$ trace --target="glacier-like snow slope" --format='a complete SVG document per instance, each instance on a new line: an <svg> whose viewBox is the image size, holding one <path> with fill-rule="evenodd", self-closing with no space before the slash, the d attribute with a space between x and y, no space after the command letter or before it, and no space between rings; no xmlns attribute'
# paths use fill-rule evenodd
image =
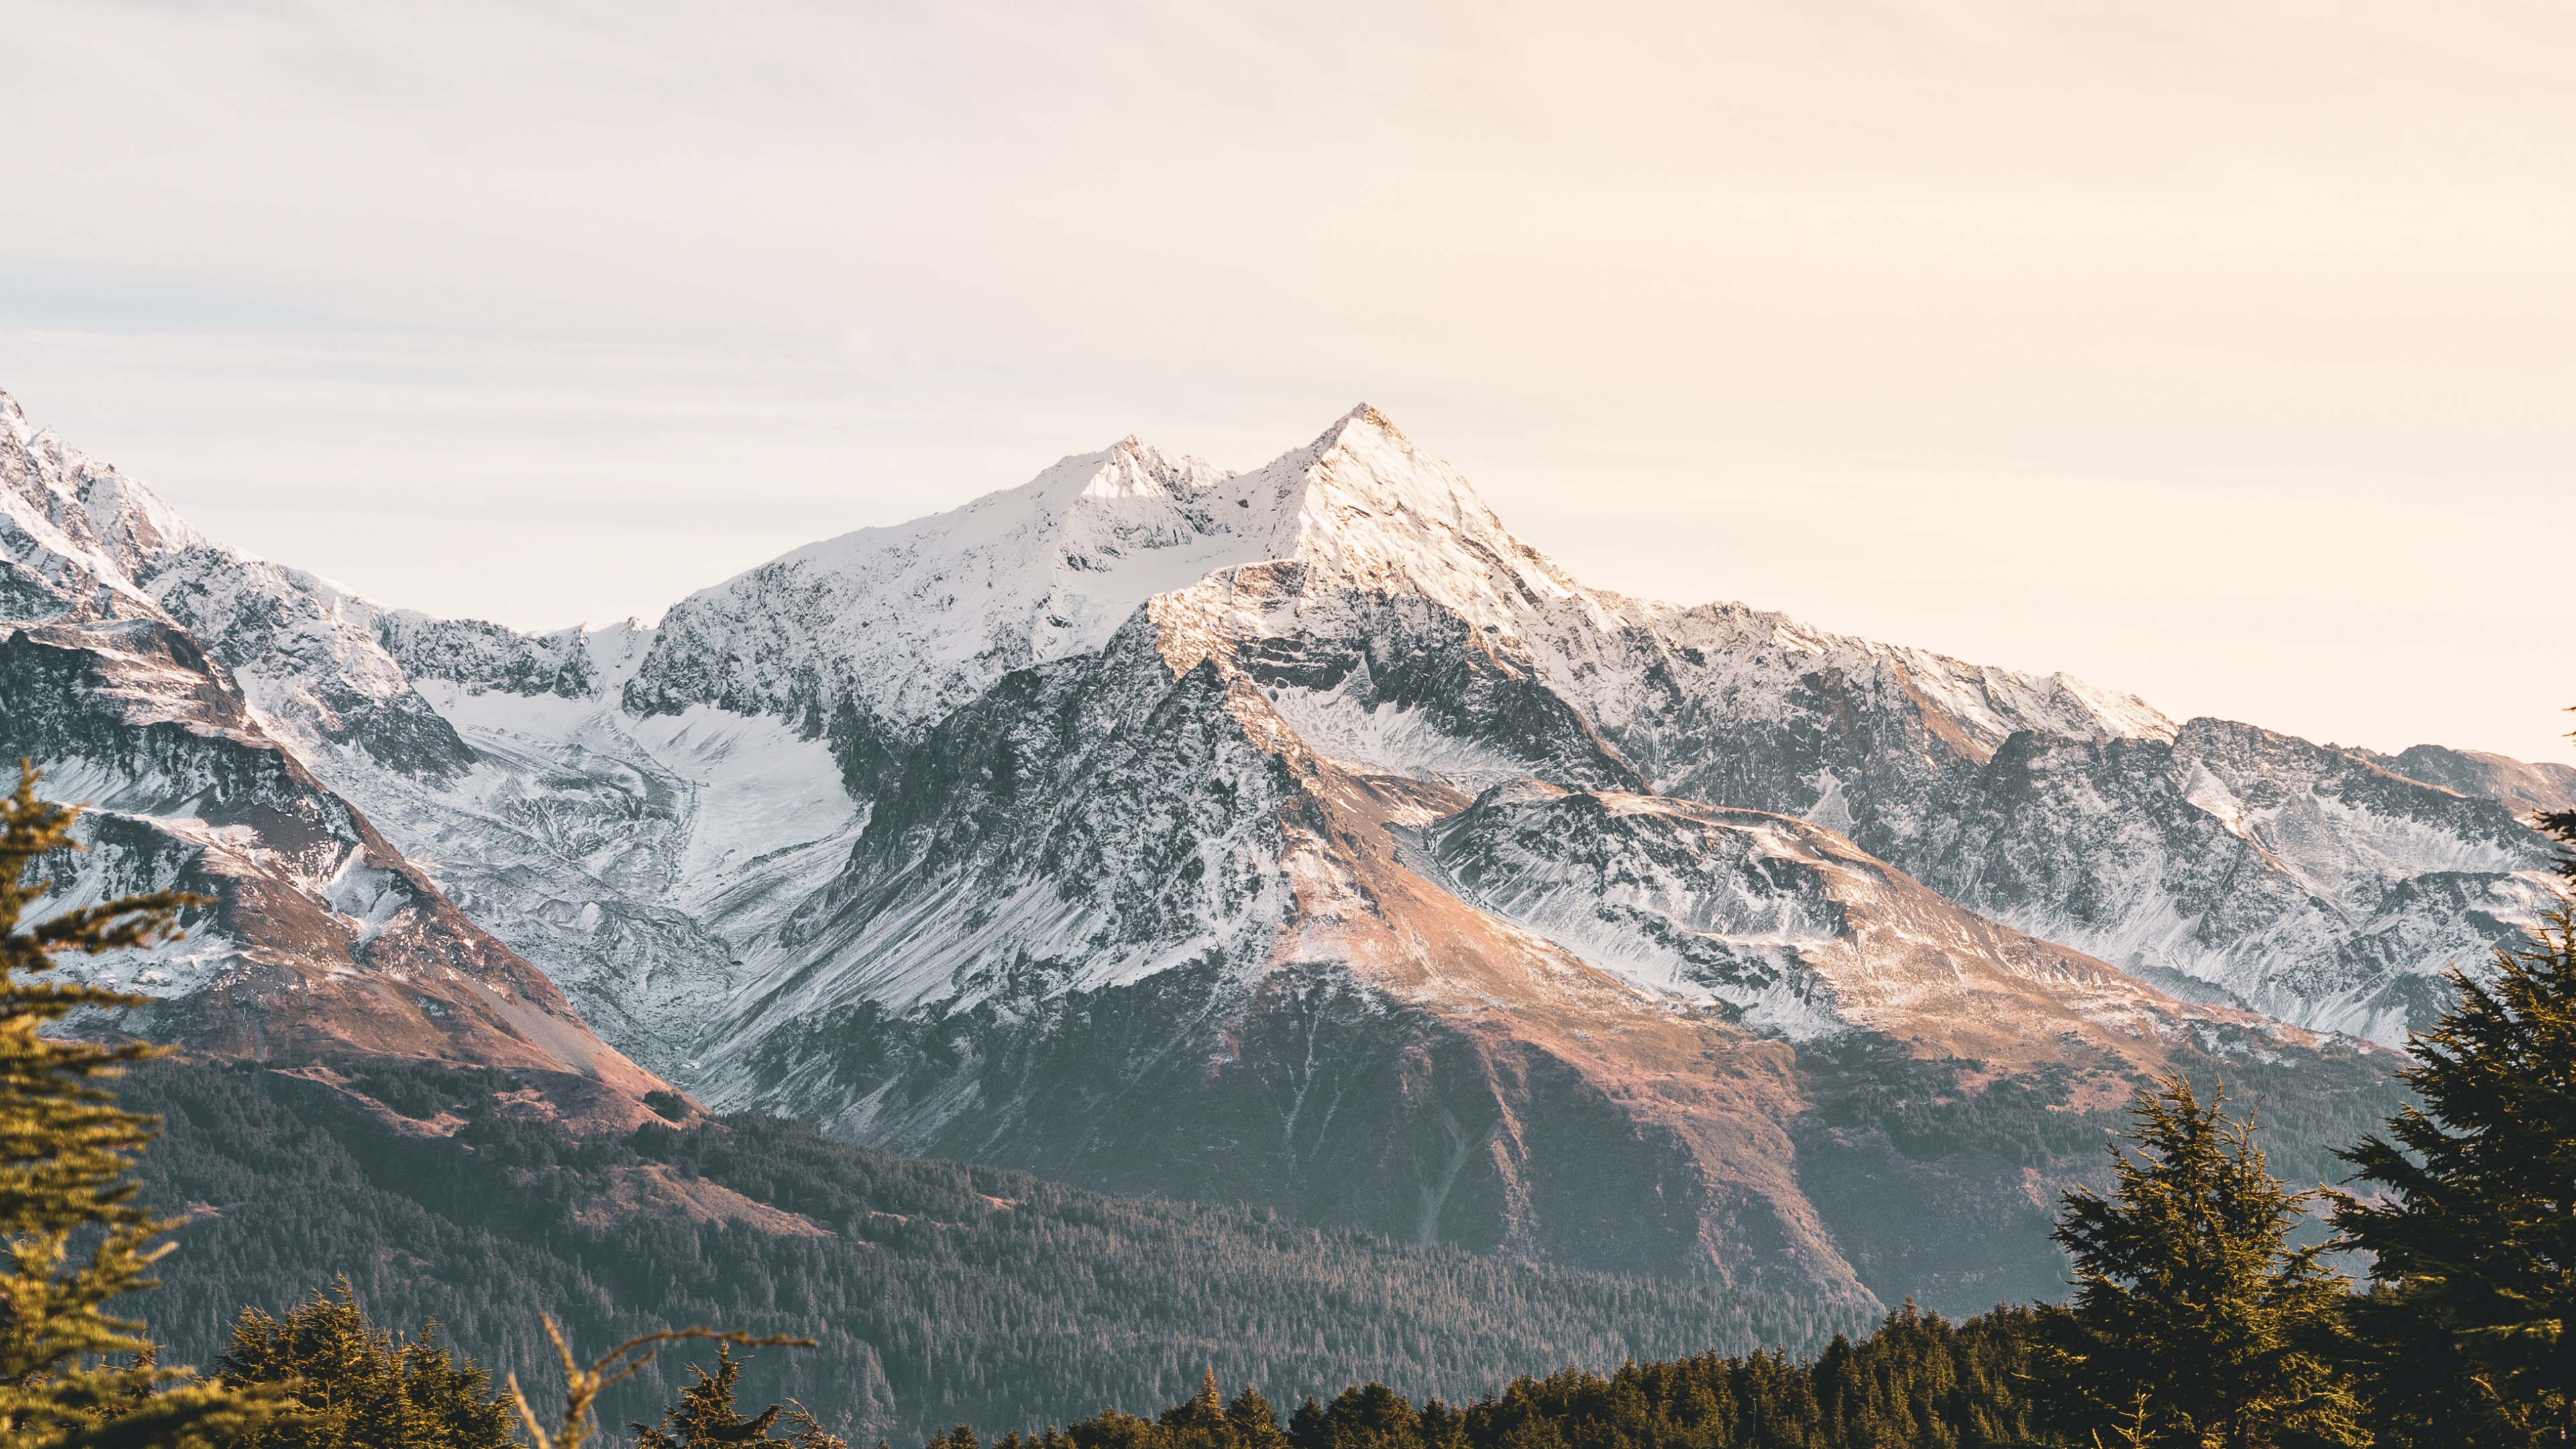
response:
<svg viewBox="0 0 2576 1449"><path fill-rule="evenodd" d="M1196 459L1171 460L1131 438L1101 453L1066 458L1028 484L907 525L865 530L802 548L674 606L641 670L621 687L626 703L642 711L702 701L743 712L802 717L825 715L855 693L870 700L878 713L918 728L964 705L1009 670L1099 648L1144 601L1234 559L1265 556L1275 524L1273 499L1255 510L1245 492Z"/></svg>
<svg viewBox="0 0 2576 1449"><path fill-rule="evenodd" d="M265 733L236 690L182 631L154 619L15 625L0 646L0 748L47 763L43 794L90 804L78 827L87 851L55 863L43 914L134 892L188 890L212 902L185 913L186 937L149 949L67 959L57 967L71 977L150 999L130 1026L221 1054L297 1060L432 1056L540 1074L573 1111L634 1124L658 1081L591 1034L552 982L465 917L359 815L318 783Z"/></svg>
<svg viewBox="0 0 2576 1449"><path fill-rule="evenodd" d="M29 426L15 402L0 395L0 514L11 572L8 617L32 621L150 619L184 627L249 704L253 731L283 742L336 793L391 829L407 856L502 939L534 953L611 1039L645 1057L682 1061L702 1000L732 984L735 948L709 926L724 921L749 938L783 878L781 846L806 844L821 856L806 887L828 878L863 811L846 795L827 749L778 724L707 708L676 719L627 715L615 700L652 636L630 625L529 638L495 626L388 610L316 576L216 547L139 485Z"/></svg>
<svg viewBox="0 0 2576 1449"><path fill-rule="evenodd" d="M1968 1058L1992 1052L1979 1038L1985 1023L2045 1006L2061 1014L2053 1029L2072 1035L2103 1025L2146 1038L2189 1013L2159 1014L2124 975L2097 960L2004 930L1971 915L1824 829L1793 817L1711 807L1669 797L1569 792L1527 780L1486 791L1470 808L1432 824L1425 840L1452 889L1483 909L1541 932L1590 963L1678 998L1729 1003L1751 1024L1798 1041L1832 1036L1857 1023Z"/></svg>

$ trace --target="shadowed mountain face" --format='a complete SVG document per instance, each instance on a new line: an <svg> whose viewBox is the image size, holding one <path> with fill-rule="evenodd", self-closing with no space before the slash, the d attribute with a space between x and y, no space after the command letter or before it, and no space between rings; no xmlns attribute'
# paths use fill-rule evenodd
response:
<svg viewBox="0 0 2576 1449"><path fill-rule="evenodd" d="M2285 1133L2349 1125L2302 1102L2381 1100L2388 1058L2321 1029L2392 1039L2438 1004L2438 970L2514 937L2546 898L2543 842L2515 820L2549 773L2472 756L2442 780L2238 724L2169 721L2135 698L1816 632L1736 605L1678 609L1587 589L1509 535L1463 480L1365 407L1264 469L1232 476L1128 441L941 516L812 545L676 604L661 624L538 636L397 612L202 541L134 485L6 417L12 607L37 624L12 649L118 619L191 643L316 784L375 820L428 888L546 972L613 1043L715 1103L789 1112L865 1144L1016 1167L1127 1193L1242 1199L1416 1241L1809 1292L1862 1307L1911 1293L1953 1309L2056 1288L2044 1224L2057 1187L2099 1171L2102 1130L2138 1073L2171 1065L2256 1073ZM184 1018L209 988L174 977L155 986Z"/></svg>

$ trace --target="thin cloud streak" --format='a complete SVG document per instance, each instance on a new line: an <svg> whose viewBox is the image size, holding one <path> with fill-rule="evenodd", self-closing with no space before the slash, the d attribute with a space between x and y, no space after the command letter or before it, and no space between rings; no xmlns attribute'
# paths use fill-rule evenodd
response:
<svg viewBox="0 0 2576 1449"><path fill-rule="evenodd" d="M14 70L0 103L22 209L0 241L0 383L76 442L142 475L218 536L403 604L533 626L641 614L800 541L949 506L1128 432L1245 468L1366 397L1467 470L1520 532L1599 585L1687 600L1735 597L1844 629L2143 691L2160 703L2391 749L2423 739L2565 759L2555 707L2576 701L2549 594L2520 553L2576 524L2576 186L2561 149L2576 127L2576 16L2556 5L2104 7L1890 3L1639 7L1577 17L1543 6L764 6L753 19L656 4L388 8L0 4Z"/></svg>

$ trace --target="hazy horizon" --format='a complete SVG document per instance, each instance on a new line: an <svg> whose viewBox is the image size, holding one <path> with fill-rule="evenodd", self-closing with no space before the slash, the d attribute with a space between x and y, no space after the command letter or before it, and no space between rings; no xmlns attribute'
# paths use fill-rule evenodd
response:
<svg viewBox="0 0 2576 1449"><path fill-rule="evenodd" d="M1363 397L1465 473L1518 535L1594 586L1685 603L1735 599L1830 629L2135 693L2176 718L2208 713L2388 752L2422 741L2565 762L2576 687L2552 554L2576 529L2576 256L2576 13L2543 4L2276 4L2219 13L1920 3L1652 7L1576 17L1533 6L775 6L750 22L671 5L454 6L431 12L0 2L13 79L0 96L22 206L0 243L0 382L38 423L148 484L213 537L398 605L531 627L639 616L804 542L947 509L1125 435L1244 470L1299 445Z"/></svg>

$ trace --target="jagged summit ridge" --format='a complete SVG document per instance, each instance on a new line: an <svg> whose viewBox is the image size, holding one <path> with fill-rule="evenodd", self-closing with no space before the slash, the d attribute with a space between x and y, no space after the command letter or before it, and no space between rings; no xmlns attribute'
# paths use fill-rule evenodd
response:
<svg viewBox="0 0 2576 1449"><path fill-rule="evenodd" d="M641 1095L664 1085L591 1033L552 981L473 922L355 808L316 779L306 759L332 756L328 730L351 725L348 716L278 718L254 698L302 669L310 677L306 703L357 702L348 681L372 676L388 696L411 694L390 658L354 659L341 649L354 618L373 609L321 579L219 550L131 479L29 427L16 402L0 394L0 538L12 586L0 609L0 757L40 761L46 797L92 802L79 825L85 853L58 866L52 910L137 891L188 890L212 902L190 910L185 940L66 963L69 975L130 990L154 1002L116 1025L235 1057L440 1057L539 1072L548 1101L576 1117L628 1128L644 1114ZM423 705L427 728L454 744L454 732ZM263 596L285 609L233 608L244 596ZM222 654L252 666L237 676Z"/></svg>
<svg viewBox="0 0 2576 1449"><path fill-rule="evenodd" d="M1574 583L1514 539L1455 469L1419 453L1375 408L1361 404L1308 445L1249 473L1229 473L1131 440L1061 461L1026 484L905 525L860 531L794 551L680 602L664 620L660 640L625 693L628 706L646 712L705 702L760 713L810 714L828 697L856 695L893 732L912 733L975 695L1006 671L1101 648L1119 625L1154 597L1186 589L1214 572L1255 563L1298 562L1347 587L1419 594L1497 624L1508 615L1498 592L1570 598Z"/></svg>
<svg viewBox="0 0 2576 1449"><path fill-rule="evenodd" d="M642 941L688 939L670 911L718 908L739 970L808 949L757 934L821 880L772 887L752 910L732 845L696 848L726 799L772 801L815 832L799 849L866 829L874 792L921 736L1011 673L1093 655L1142 614L1171 673L1207 665L1265 700L1265 714L1319 755L1361 770L1475 790L1522 777L1776 811L1822 824L2009 924L2171 980L2198 977L2295 1020L2391 1038L2424 1009L2438 970L2529 912L2537 847L2505 816L2470 823L2425 790L2384 792L2376 808L2424 822L2377 830L2378 814L2312 810L2277 817L2327 821L2285 850L2252 815L2220 820L2192 774L2207 745L2134 697L1822 632L1738 603L1675 607L1585 587L1511 535L1465 480L1365 404L1263 468L1234 474L1127 439L952 512L812 544L682 601L658 630L630 625L538 635L384 608L314 577L211 545L139 486L35 433L12 404L6 435L10 566L19 617L150 615L188 628L317 772L388 821L495 911L514 896L548 901L503 933L567 979L625 980ZM573 777L638 804L584 828L583 841L658 831L643 872L591 864L590 846L530 876L564 834L559 782ZM703 742L776 730L777 770L719 782ZM2455 782L2525 800L2557 788L2544 770L2480 768ZM2296 750L2272 750L2254 772L2289 770L2299 790L2337 789ZM2488 844L2467 874L2448 869L2447 841L2460 830ZM2252 871L2200 870L2212 849L2248 851ZM632 933L581 922L633 908ZM2082 799L2119 801L2108 821L2088 823ZM498 829L520 845L450 848ZM773 725L690 723L701 709Z"/></svg>
<svg viewBox="0 0 2576 1449"><path fill-rule="evenodd" d="M1510 534L1464 479L1365 406L1261 468L1233 474L1126 439L948 513L809 545L680 602L662 624L533 634L397 611L204 543L137 553L132 587L239 682L251 712L478 922L551 975L613 1042L719 1104L788 1110L877 1145L1033 1168L1123 1190L1273 1202L1322 1219L1535 1256L1841 1285L1863 1270L1802 1175L1813 1054L1856 1041L1989 1073L2063 1068L2097 1096L2179 1051L2329 1052L2295 1024L2403 1028L2447 959L2476 959L2527 910L2540 854L2506 807L2242 725L2171 722L2135 698L1818 631L1743 605L1665 606L1586 587ZM14 433L1 440L46 525L79 486ZM21 527L11 550L59 614L49 554ZM2484 761L2452 762L2473 789L2553 787ZM2189 1005L2136 979L2154 972L2205 994Z"/></svg>
<svg viewBox="0 0 2576 1449"><path fill-rule="evenodd" d="M1667 656L1741 652L1757 632L1779 651L1892 662L1990 749L2015 729L2034 727L2105 737L2172 734L2173 724L2143 702L2059 676L2032 677L1819 632L1732 604L1683 609L1588 588L1511 533L1458 470L1417 448L1381 411L1361 403L1307 445L1240 475L1164 454L1134 440L1063 460L1029 483L905 525L864 530L801 548L675 605L624 697L630 710L663 712L696 703L815 720L854 700L887 735L911 737L1012 670L1100 648L1128 615L1158 597L1175 601L1161 616L1173 667L1184 668L1218 639L1242 643L1309 630L1339 599L1413 599L1463 621L1488 651L1512 658L1612 725L1633 713L1640 676L1664 673ZM1657 648L1603 651L1599 641L1627 634L1659 640Z"/></svg>
<svg viewBox="0 0 2576 1449"><path fill-rule="evenodd" d="M1031 482L907 524L862 530L796 550L678 603L665 615L656 644L623 692L638 712L666 711L705 701L751 713L810 712L853 676L872 678L880 714L910 723L945 714L1008 670L1099 647L1142 601L1254 546L1247 537L1267 529L1268 512L1253 517L1240 497L1218 498L1229 476L1195 459L1174 459L1133 440L1059 461Z"/></svg>
<svg viewBox="0 0 2576 1449"><path fill-rule="evenodd" d="M0 617L99 619L156 618L161 615L134 577L151 558L204 543L203 538L160 499L110 466L69 447L50 429L33 429L16 399L0 391L0 558L5 558L5 575L0 575Z"/></svg>

